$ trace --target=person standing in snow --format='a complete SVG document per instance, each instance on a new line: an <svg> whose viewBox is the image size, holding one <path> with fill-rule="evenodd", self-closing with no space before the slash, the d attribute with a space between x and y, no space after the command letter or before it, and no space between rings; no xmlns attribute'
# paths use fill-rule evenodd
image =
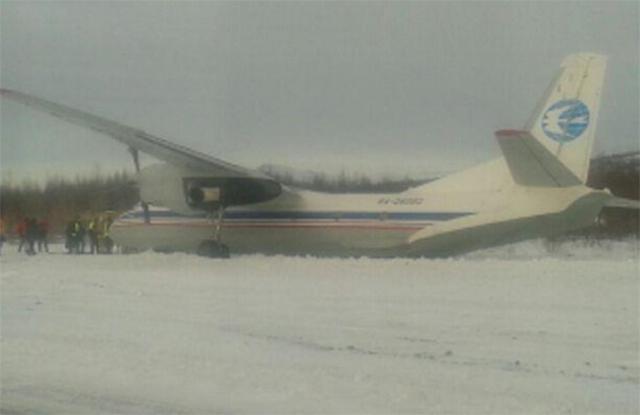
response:
<svg viewBox="0 0 640 415"><path fill-rule="evenodd" d="M26 237L27 219L25 218L21 218L16 225L15 230L17 235L19 239L18 252L21 252L24 245L26 241Z"/></svg>
<svg viewBox="0 0 640 415"><path fill-rule="evenodd" d="M65 230L66 242L66 246L69 254L75 253L79 253L79 245L80 241L79 238L82 225L78 216L76 218L68 223Z"/></svg>
<svg viewBox="0 0 640 415"><path fill-rule="evenodd" d="M29 255L35 255L36 253L35 248L35 244L39 237L39 233L38 224L37 220L34 218L30 218L26 220L26 225L25 236L27 244L26 253Z"/></svg>
<svg viewBox="0 0 640 415"><path fill-rule="evenodd" d="M4 219L0 217L0 255L1 253L2 247L6 239L4 227Z"/></svg>
<svg viewBox="0 0 640 415"><path fill-rule="evenodd" d="M98 215L92 219L88 222L87 230L89 238L90 248L90 254L95 254L93 253L99 254L99 248L98 237L100 222Z"/></svg>
<svg viewBox="0 0 640 415"><path fill-rule="evenodd" d="M84 254L86 243L85 239L86 237L86 228L83 222L84 221L82 221L78 219L77 222L77 253L79 253Z"/></svg>
<svg viewBox="0 0 640 415"><path fill-rule="evenodd" d="M48 241L49 223L46 218L41 220L37 223L39 233L38 236L38 252L42 252L43 246L47 253L49 252L48 245Z"/></svg>
<svg viewBox="0 0 640 415"><path fill-rule="evenodd" d="M67 249L67 253L71 254L72 252L73 254L74 246L74 240L73 221L69 221L71 222L68 222L65 228L65 248Z"/></svg>
<svg viewBox="0 0 640 415"><path fill-rule="evenodd" d="M102 244L104 247L104 252L111 255L113 248L113 242L109 235L110 227L113 221L113 220L110 216L106 216L101 222L101 228Z"/></svg>

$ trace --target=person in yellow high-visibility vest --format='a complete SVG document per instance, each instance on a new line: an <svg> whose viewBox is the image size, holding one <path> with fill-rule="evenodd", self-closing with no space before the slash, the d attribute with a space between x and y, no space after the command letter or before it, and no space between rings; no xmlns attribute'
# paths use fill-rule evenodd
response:
<svg viewBox="0 0 640 415"><path fill-rule="evenodd" d="M99 240L100 224L101 224L99 215L94 217L88 222L87 231L89 236L90 250L90 254L99 254Z"/></svg>
<svg viewBox="0 0 640 415"><path fill-rule="evenodd" d="M102 219L100 223L101 234L102 238L102 245L104 248L104 252L108 254L112 253L113 246L113 242L110 237L109 234L110 227L113 221L114 220L108 215Z"/></svg>

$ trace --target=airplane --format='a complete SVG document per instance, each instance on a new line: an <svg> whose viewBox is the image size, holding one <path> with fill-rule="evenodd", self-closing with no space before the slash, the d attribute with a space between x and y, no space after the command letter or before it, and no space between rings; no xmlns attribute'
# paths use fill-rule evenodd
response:
<svg viewBox="0 0 640 415"><path fill-rule="evenodd" d="M627 206L628 201L615 198L609 191L592 189L585 186L596 129L607 57L591 53L577 53L564 58L559 71L523 129L505 129L495 132L502 157L396 194L328 194L289 187L258 171L241 167L104 118L16 91L1 89L1 96L110 136L129 147L136 167L141 203L138 207L119 216L111 226L110 233L115 243L128 250L187 251L210 257L227 258L230 252L237 254L254 253L296 255L393 257L446 257L529 239L554 236L592 225L605 205L618 203ZM140 169L137 152L142 152L163 161Z"/></svg>

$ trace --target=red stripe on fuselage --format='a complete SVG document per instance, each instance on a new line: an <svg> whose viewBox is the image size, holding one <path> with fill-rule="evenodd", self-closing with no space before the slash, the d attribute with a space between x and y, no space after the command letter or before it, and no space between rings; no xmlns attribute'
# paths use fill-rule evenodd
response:
<svg viewBox="0 0 640 415"><path fill-rule="evenodd" d="M326 222L327 223L223 223L222 228L309 228L338 229L353 229L376 230L405 231L416 231L421 229L426 226L430 226L432 224L411 225L407 226L387 225L365 224L346 224ZM149 223L133 222L129 223L123 222L117 222L111 226L115 228L138 227L166 226L183 227L209 227L216 226L209 223L177 223L173 222L157 223Z"/></svg>

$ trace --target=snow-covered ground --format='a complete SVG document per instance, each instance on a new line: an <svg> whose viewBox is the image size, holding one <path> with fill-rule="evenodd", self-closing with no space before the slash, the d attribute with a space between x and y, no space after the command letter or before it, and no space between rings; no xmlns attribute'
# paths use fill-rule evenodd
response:
<svg viewBox="0 0 640 415"><path fill-rule="evenodd" d="M182 254L147 254L114 256L18 255L14 246L5 246L1 259L1 371L2 391L0 411L4 414L43 413L435 413L639 413L639 324L638 316L639 262L637 241L601 243L573 242L552 246L535 241L473 254L454 260L358 260L249 256L219 261Z"/></svg>

